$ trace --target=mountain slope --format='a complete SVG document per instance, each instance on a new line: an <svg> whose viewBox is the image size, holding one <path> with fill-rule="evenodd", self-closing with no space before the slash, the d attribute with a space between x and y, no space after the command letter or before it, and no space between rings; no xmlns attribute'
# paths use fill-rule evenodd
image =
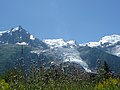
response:
<svg viewBox="0 0 120 90"><path fill-rule="evenodd" d="M96 70L95 69L97 65L97 63L98 59L101 63L102 66L105 60L109 66L111 71L120 72L120 68L119 70L120 66L120 58L111 54L107 53L102 50L97 48L92 48L87 46L85 47L79 47L78 50L80 53L81 58L84 60L85 60L85 61L92 70Z"/></svg>
<svg viewBox="0 0 120 90"><path fill-rule="evenodd" d="M86 63L86 62L83 61L79 54L78 50L76 49L80 46L76 43L77 42L72 40L70 41L65 41L62 39L48 39L43 41L50 47L53 52L56 52L56 54L61 55L62 59L62 62L74 62L80 64L87 72L91 72L91 71Z"/></svg>
<svg viewBox="0 0 120 90"><path fill-rule="evenodd" d="M95 47L100 49L106 52L120 57L120 35L112 35L108 36L102 37L102 40L101 38L99 42L89 42L84 44L80 44L80 46L84 46Z"/></svg>

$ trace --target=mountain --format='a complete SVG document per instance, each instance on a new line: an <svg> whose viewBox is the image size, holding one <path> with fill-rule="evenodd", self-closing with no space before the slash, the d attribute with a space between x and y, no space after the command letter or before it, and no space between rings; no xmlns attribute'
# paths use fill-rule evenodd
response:
<svg viewBox="0 0 120 90"><path fill-rule="evenodd" d="M25 60L24 61L25 68L28 68L30 66L31 62L37 63L37 66L43 65L47 68L53 64L58 66L65 65L71 68L73 67L71 66L77 65L77 68L79 68L87 72L94 72L96 69L97 63L96 63L99 58L102 64L105 60L109 65L111 70L117 72L119 72L120 62L120 37L119 35L115 35L107 36L103 37L99 42L91 42L83 44L79 44L74 40L66 41L62 39L46 39L42 41L31 34L20 26L18 26L18 27L3 31L0 31L0 72L2 72L10 68L14 67L19 63L21 63L21 60Z"/></svg>
<svg viewBox="0 0 120 90"><path fill-rule="evenodd" d="M72 40L68 41L64 41L63 39L48 39L43 41L49 46L52 51L52 52L56 52L56 54L61 55L62 59L62 62L74 62L80 64L87 72L91 72L91 71L88 66L86 62L83 62L85 61L81 59L83 58L81 58L77 49L79 47L79 43L78 45L77 42Z"/></svg>
<svg viewBox="0 0 120 90"><path fill-rule="evenodd" d="M97 64L97 60L100 60L102 65L105 61L109 64L109 66L111 71L113 71L118 72L120 65L120 58L114 55L111 54L113 53L108 53L108 49L106 50L105 48L109 48L110 46L109 47L105 46L107 42L106 43L103 39L99 41L103 41L102 40L105 42L98 46L95 46L97 42L93 45L92 46L87 43L89 45L79 45L76 41L70 40L71 41L66 41L62 39L48 39L43 41L49 46L52 51L52 52L56 52L56 56L57 55L61 56L63 61L66 62L66 61L73 62L79 64L88 72L95 72L95 71ZM116 45L115 43L112 45Z"/></svg>
<svg viewBox="0 0 120 90"><path fill-rule="evenodd" d="M103 38L99 40L101 41L95 42L90 42L83 44L78 44L81 46L88 46L94 48L92 47L98 48L106 52L120 57L120 35L112 35L108 36L102 37Z"/></svg>
<svg viewBox="0 0 120 90"><path fill-rule="evenodd" d="M61 56L65 57L62 59L65 61L75 62L80 64L85 70L89 72L94 71L95 71L95 69L97 65L97 60L100 60L102 64L103 64L105 60L108 64L111 70L117 72L119 71L120 73L119 67L120 69L120 57L119 59L120 55L120 36L118 35L109 35L111 36L106 36L99 40L101 41L97 42L91 42L83 44L79 44L75 41L71 40L69 41L65 41L62 39L51 39L53 40L49 39L43 41L52 49L55 49L56 51L57 53L57 51L62 52L63 55Z"/></svg>
<svg viewBox="0 0 120 90"><path fill-rule="evenodd" d="M0 54L1 58L0 61L1 69L0 71L4 71L6 69L5 67L9 68L15 66L16 63L18 63L20 58L23 57L24 57L24 64L25 62L27 66L28 65L30 64L30 59L34 61L41 62L39 63L46 64L46 67L50 65L50 64L54 62L55 64L59 64L60 65L61 63L68 62L70 57L71 61L71 62L77 62L81 63L82 67L83 65L86 70L87 70L87 66L88 67L86 63L82 62L82 60L79 56L78 54L80 54L73 48L79 46L75 41L68 41L66 44L62 39L52 40L45 40L44 42L36 38L35 37L20 26L17 26L19 27L8 29L10 30L1 31L0 34ZM53 47L57 47L59 49L53 49ZM51 44L53 44L52 46L48 46ZM60 47L63 47L63 49L60 49ZM74 53L72 52L74 49ZM74 61L72 61L73 60L74 58ZM53 43L54 41L54 45ZM77 58L76 56L77 54ZM23 46L25 47L22 47Z"/></svg>
<svg viewBox="0 0 120 90"><path fill-rule="evenodd" d="M110 70L115 72L117 72L115 73L120 72L120 68L119 70L120 66L120 57L110 54L106 52L105 51L98 48L92 47L93 48L86 46L82 47L79 47L78 50L80 52L80 56L87 64L91 70L95 71L96 68L98 64L97 62L99 61L101 63L99 63L102 67L105 61L106 63L107 61L107 63L109 66Z"/></svg>
<svg viewBox="0 0 120 90"><path fill-rule="evenodd" d="M36 61L38 60L38 56L32 53L31 52L31 51L36 49L43 50L48 48L47 44L46 44L37 38L35 37L27 31L20 26L17 26L19 27L8 29L10 30L0 31L0 72L2 72L8 69L9 68L15 67L16 63L19 63L21 57L25 57L24 58L26 65L29 65L30 64L30 60Z"/></svg>
<svg viewBox="0 0 120 90"><path fill-rule="evenodd" d="M36 38L24 29L20 26L17 26L19 27L9 29L9 30L4 31L0 31L0 44L11 44L26 45L30 45L36 47L37 46L38 48L38 46L43 48L47 48L47 45L37 38Z"/></svg>

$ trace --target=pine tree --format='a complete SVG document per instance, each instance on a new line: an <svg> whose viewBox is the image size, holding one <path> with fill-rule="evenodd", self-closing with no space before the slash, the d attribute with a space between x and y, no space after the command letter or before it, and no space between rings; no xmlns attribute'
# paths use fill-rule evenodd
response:
<svg viewBox="0 0 120 90"><path fill-rule="evenodd" d="M103 67L105 72L108 73L110 72L109 67L106 61L104 61L104 67Z"/></svg>
<svg viewBox="0 0 120 90"><path fill-rule="evenodd" d="M110 77L110 71L109 66L105 60L104 62L104 67L103 65L104 73L104 78L107 79Z"/></svg>

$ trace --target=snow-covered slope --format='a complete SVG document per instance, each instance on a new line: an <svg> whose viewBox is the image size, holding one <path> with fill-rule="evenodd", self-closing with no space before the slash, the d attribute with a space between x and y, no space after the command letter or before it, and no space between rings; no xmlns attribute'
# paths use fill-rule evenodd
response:
<svg viewBox="0 0 120 90"><path fill-rule="evenodd" d="M81 58L79 53L77 49L78 45L79 46L76 42L76 41L71 40L69 41L65 41L62 39L47 39L43 41L50 47L51 50L52 48L52 51L57 52L55 53L60 55L60 53L64 61L62 62L72 62L79 63L87 72L91 72L91 71L88 66L86 62L83 62L85 61L81 59L83 58Z"/></svg>
<svg viewBox="0 0 120 90"><path fill-rule="evenodd" d="M100 48L105 51L111 54L118 56L120 56L120 35L111 35L109 36L105 36L101 38L98 42L90 42L83 44L79 44L79 46L86 46L93 47Z"/></svg>
<svg viewBox="0 0 120 90"><path fill-rule="evenodd" d="M109 47L106 49L108 53L115 55L119 57L120 57L120 43L118 46L117 44L111 47Z"/></svg>
<svg viewBox="0 0 120 90"><path fill-rule="evenodd" d="M61 49L63 53L64 61L65 62L72 62L79 63L87 72L91 72L91 71L88 66L86 62L83 60L82 59L80 56L80 54L76 48L71 48L67 49L69 48L64 48L63 50Z"/></svg>

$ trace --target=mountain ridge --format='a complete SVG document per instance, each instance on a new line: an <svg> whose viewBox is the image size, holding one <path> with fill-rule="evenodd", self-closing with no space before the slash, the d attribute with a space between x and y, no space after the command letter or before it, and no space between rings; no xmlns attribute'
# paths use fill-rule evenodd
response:
<svg viewBox="0 0 120 90"><path fill-rule="evenodd" d="M82 46L86 46L86 45L90 47L99 47L97 46L103 47L101 46L107 43L107 46L111 46L117 43L118 42L120 42L120 35L112 34L114 35L105 36L101 38L98 42L91 42L80 44L78 45Z"/></svg>
<svg viewBox="0 0 120 90"><path fill-rule="evenodd" d="M119 35L115 35L107 36L103 37L99 42L95 42L82 44L79 44L74 40L65 41L64 39L47 39L41 40L35 37L27 31L20 26L16 27L6 31L1 31L0 34L0 43L1 47L5 46L3 47L9 48L9 44L11 44L15 47L17 46L15 45L22 46L20 45L28 47L26 50L28 49L29 50L28 55L34 60L43 60L42 62L48 63L48 65L51 63L59 64L67 62L74 63L76 63L82 66L84 70L88 72L92 72L91 68L92 69L96 70L95 69L97 59L99 58L103 59L100 61L108 61L106 62L110 64L110 66L113 66L112 61L114 59L117 61L113 63L118 66L116 67L118 68L120 60L120 56L119 58L120 52L120 46L119 39L120 41ZM4 53L1 52L1 54L4 61ZM116 68L111 69L117 71ZM10 56L9 58L13 57L14 56ZM14 53L18 53L16 52L14 51ZM110 63L109 61L108 59L110 59ZM32 49L30 48L31 46L32 48ZM7 52L10 53L12 52ZM18 48L15 50L17 50ZM12 55L11 53L10 55ZM16 57L15 55L14 57ZM90 48L87 48L88 47ZM2 51L2 48L1 49ZM33 56L30 56L31 55ZM28 61L28 58L27 59Z"/></svg>
<svg viewBox="0 0 120 90"><path fill-rule="evenodd" d="M17 26L19 27L9 29L9 30L4 31L0 31L0 44L11 44L26 45L31 45L36 47L37 46L43 46L40 48L44 47L42 48L47 48L47 45L43 42L37 38L36 38L31 34L20 26Z"/></svg>

